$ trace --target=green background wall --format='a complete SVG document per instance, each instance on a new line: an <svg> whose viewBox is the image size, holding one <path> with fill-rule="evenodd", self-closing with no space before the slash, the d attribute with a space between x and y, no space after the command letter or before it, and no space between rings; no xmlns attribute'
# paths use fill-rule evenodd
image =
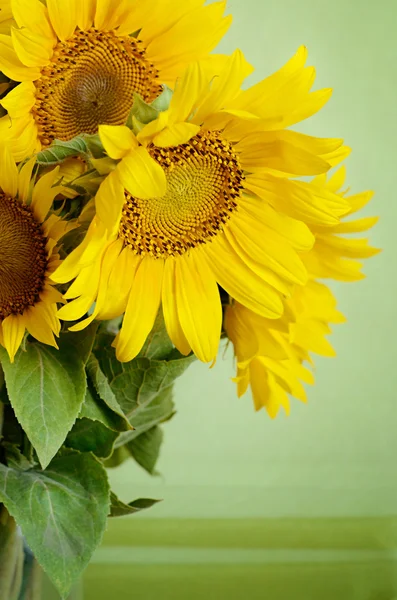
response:
<svg viewBox="0 0 397 600"><path fill-rule="evenodd" d="M396 313L397 203L395 192L397 122L396 81L397 48L395 34L397 7L396 1L328 0L231 0L227 6L234 17L233 26L219 50L228 53L239 46L256 68L248 83L254 83L282 65L303 42L309 48L309 63L317 68L316 88L333 87L335 92L328 105L317 115L296 127L309 134L344 138L354 151L347 161L347 180L353 191L375 189L376 196L364 214L380 214L381 220L371 234L371 241L385 251L366 263L367 280L353 284L337 284L333 286L348 322L335 328L332 340L337 352L336 359L316 359L316 386L310 389L307 406L292 400L291 416L270 420L264 411L255 414L249 394L238 401L230 378L233 374L231 351L220 357L212 371L206 365L196 364L177 382L176 395L177 416L164 427L165 441L158 467L162 477L151 478L131 462L113 472L112 479L115 487L126 501L141 495L164 498L164 502L147 512L142 518L178 516L201 517L219 517L384 515L397 513L397 422Z"/></svg>
<svg viewBox="0 0 397 600"><path fill-rule="evenodd" d="M130 461L111 473L113 487L125 501L144 496L163 498L164 502L131 519L111 521L105 539L85 577L84 599L153 600L183 599L274 600L391 600L397 597L396 545L397 537L397 424L396 311L397 205L395 194L397 120L396 39L397 5L395 0L231 0L228 6L235 23L219 50L229 53L239 46L257 69L248 83L254 83L285 63L302 43L309 47L309 63L317 66L317 88L333 86L335 95L321 113L298 127L310 134L344 138L354 151L347 162L348 180L353 192L374 188L376 197L364 214L382 217L370 238L385 251L366 264L367 279L361 283L333 285L348 323L337 328L331 339L337 351L337 359L317 359L316 386L310 389L308 406L292 400L291 416L271 421L263 411L255 415L249 394L238 401L232 381L233 369L231 351L220 357L214 369L196 363L176 385L177 416L165 426L165 441L158 466L161 476L152 478Z"/></svg>

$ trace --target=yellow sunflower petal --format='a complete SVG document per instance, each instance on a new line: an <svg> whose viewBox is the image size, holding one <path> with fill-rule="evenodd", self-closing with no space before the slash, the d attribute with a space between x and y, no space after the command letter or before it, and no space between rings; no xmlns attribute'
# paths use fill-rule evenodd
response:
<svg viewBox="0 0 397 600"><path fill-rule="evenodd" d="M117 160L122 158L138 146L137 140L131 130L125 126L99 125L98 131L101 141L107 154L112 158Z"/></svg>
<svg viewBox="0 0 397 600"><path fill-rule="evenodd" d="M315 239L313 234L308 227L301 221L292 218L282 213L278 212L268 204L257 198L248 196L244 196L241 201L241 207L253 217L257 223L265 223L267 227L275 231L287 240L290 245L300 251L309 251L313 246Z"/></svg>
<svg viewBox="0 0 397 600"><path fill-rule="evenodd" d="M137 135L137 139L142 143L148 143L153 140L151 139L169 125L169 110L166 110L159 113L158 117L144 126Z"/></svg>
<svg viewBox="0 0 397 600"><path fill-rule="evenodd" d="M131 290L122 326L117 339L116 350L116 357L122 362L126 362L132 360L140 351L148 335L154 324L160 304L164 261L159 259L153 259L149 257L145 257L138 267Z"/></svg>
<svg viewBox="0 0 397 600"><path fill-rule="evenodd" d="M92 288L98 285L100 274L100 269L101 261L98 260L94 265L90 265L81 269L77 276L62 297L66 300L76 299L81 296L87 295L87 291L91 291Z"/></svg>
<svg viewBox="0 0 397 600"><path fill-rule="evenodd" d="M67 321L74 321L79 319L88 312L94 302L96 290L92 290L92 293L88 296L82 296L75 300L69 302L60 309L57 314L59 319Z"/></svg>
<svg viewBox="0 0 397 600"><path fill-rule="evenodd" d="M28 199L30 194L32 173L34 167L36 163L36 157L34 156L25 163L21 169L18 176L18 196L22 201L22 202L26 203Z"/></svg>
<svg viewBox="0 0 397 600"><path fill-rule="evenodd" d="M123 244L122 240L118 239L109 244L104 253L102 258L101 271L97 295L96 298L96 303L93 315L98 315L105 306L105 302L107 299L107 290L110 276L115 267L116 262L122 249Z"/></svg>
<svg viewBox="0 0 397 600"><path fill-rule="evenodd" d="M133 196L144 199L163 196L166 192L167 183L164 171L158 163L152 158L144 147L140 147L122 160L118 166L117 170L119 174L121 182L126 190Z"/></svg>
<svg viewBox="0 0 397 600"><path fill-rule="evenodd" d="M159 147L169 147L181 145L186 143L200 131L200 127L191 123L178 123L168 127L155 136L153 140L154 144Z"/></svg>
<svg viewBox="0 0 397 600"><path fill-rule="evenodd" d="M175 346L182 354L187 355L191 352L191 347L187 340L180 323L176 301L176 287L175 266L176 262L174 258L170 258L165 261L163 282L162 295L162 305L164 318L167 331L170 338Z"/></svg>
<svg viewBox="0 0 397 600"><path fill-rule="evenodd" d="M238 93L244 80L252 73L254 69L246 60L241 50L236 50L227 61L222 64L222 69L220 73L213 73L209 72L214 78L211 85L211 89L193 117L193 123L202 124L208 116L217 112L226 107L228 104Z"/></svg>
<svg viewBox="0 0 397 600"><path fill-rule="evenodd" d="M272 419L276 416L280 405L274 401L274 397L271 392L268 382L268 374L266 369L259 359L255 359L251 361L249 368L249 377L255 409L257 411L264 407L265 407L269 415Z"/></svg>
<svg viewBox="0 0 397 600"><path fill-rule="evenodd" d="M179 319L184 334L193 351L202 362L210 362L216 358L220 337L222 321L222 308L217 284L213 273L202 255L196 250L189 255L185 255L177 260L175 264L176 294L176 301Z"/></svg>
<svg viewBox="0 0 397 600"><path fill-rule="evenodd" d="M12 197L16 197L18 189L18 170L15 162L12 156L9 146L5 144L0 145L0 188L7 194Z"/></svg>
<svg viewBox="0 0 397 600"><path fill-rule="evenodd" d="M259 133L250 135L235 146L240 153L241 166L250 172L260 169L266 168L296 175L313 175L325 172L330 169L330 165L319 156L315 156L302 147L297 146L282 139L269 139L268 135Z"/></svg>
<svg viewBox="0 0 397 600"><path fill-rule="evenodd" d="M237 394L239 398L243 396L246 392L248 388L250 382L249 377L249 369L247 368L243 368L245 369L238 368L238 376L232 379L237 385Z"/></svg>
<svg viewBox="0 0 397 600"><path fill-rule="evenodd" d="M346 169L344 165L337 170L333 173L326 183L327 188L331 191L337 193L341 189L344 184L346 177Z"/></svg>
<svg viewBox="0 0 397 600"><path fill-rule="evenodd" d="M285 127L289 127L310 117L319 112L330 99L332 95L332 88L325 88L308 94L305 99L301 99L287 114L283 116L280 126ZM271 126L271 130L277 128Z"/></svg>
<svg viewBox="0 0 397 600"><path fill-rule="evenodd" d="M29 112L35 103L35 85L31 82L22 82L9 92L5 98L1 102L2 106L7 110L12 119L24 116L28 112Z"/></svg>
<svg viewBox="0 0 397 600"><path fill-rule="evenodd" d="M311 351L322 356L334 357L336 354L334 349L328 340L324 336L328 331L321 331L317 323L317 327L313 324L307 325L299 323L291 324L291 342L304 345L310 348Z"/></svg>
<svg viewBox="0 0 397 600"><path fill-rule="evenodd" d="M47 7L50 20L53 27L58 37L61 41L65 41L73 35L77 25L77 7L80 3L79 0L68 0L66 3L65 0L47 0Z"/></svg>
<svg viewBox="0 0 397 600"><path fill-rule="evenodd" d="M140 29L140 38L143 39L146 45L153 39L157 38L172 27L182 17L187 13L198 8L203 5L203 0L184 0L184 3L177 0L171 0L166 4L161 0L152 0L150 3L146 2L134 2L128 6L128 10L124 15L118 31L120 35L128 35ZM156 19L153 19L153 14L156 14Z"/></svg>
<svg viewBox="0 0 397 600"><path fill-rule="evenodd" d="M225 232L225 236L228 242L238 256L246 266L250 270L254 273L261 279L287 297L291 296L291 283L286 282L280 275L274 272L264 260L261 255L259 261L257 256L253 256L251 248L247 248L244 243L245 242L240 240L233 234L233 229L229 227Z"/></svg>
<svg viewBox="0 0 397 600"><path fill-rule="evenodd" d="M58 177L59 170L59 166L53 170L42 176L36 184L33 189L31 206L34 211L36 217L40 222L44 221L49 211L55 197L60 191L59 186L55 187L52 187Z"/></svg>
<svg viewBox="0 0 397 600"><path fill-rule="evenodd" d="M98 190L95 200L96 213L100 221L111 229L118 227L120 219L122 208L125 201L124 188L121 183L117 172L113 171L103 181Z"/></svg>
<svg viewBox="0 0 397 600"><path fill-rule="evenodd" d="M36 67L27 67L21 62L13 46L12 40L11 36L0 34L0 70L11 79L22 82L25 81L34 81L40 77L40 69Z"/></svg>
<svg viewBox="0 0 397 600"><path fill-rule="evenodd" d="M244 186L271 204L276 210L280 210L292 217L303 221L308 224L328 226L337 225L341 216L348 213L349 207L349 201L323 188L301 181L290 181L286 179L274 177L268 174L257 173L247 176Z"/></svg>
<svg viewBox="0 0 397 600"><path fill-rule="evenodd" d="M174 123L186 121L193 111L202 94L207 88L210 82L205 76L199 62L194 62L186 70L180 81L177 81L176 87L169 106L169 116L170 122Z"/></svg>
<svg viewBox="0 0 397 600"><path fill-rule="evenodd" d="M232 297L245 306L267 318L274 319L279 318L283 312L283 305L280 296L276 290L270 286L250 269L247 266L233 250L226 238L222 237L218 235L217 239L206 247L206 253L211 261L211 266L215 276L220 286L228 292Z"/></svg>
<svg viewBox="0 0 397 600"><path fill-rule="evenodd" d="M122 251L118 257L110 275L106 292L106 297L103 302L103 305L98 312L98 318L105 319L112 319L117 317L124 313L126 309L130 292L134 279L136 270L141 259L132 253L130 248L126 247Z"/></svg>
<svg viewBox="0 0 397 600"><path fill-rule="evenodd" d="M367 239L351 239L342 237L335 235L324 236L320 235L317 238L317 244L320 245L324 252L329 252L330 255L334 254L337 255L350 258L368 258L379 253L379 249L369 246Z"/></svg>
<svg viewBox="0 0 397 600"><path fill-rule="evenodd" d="M181 63L188 63L203 57L214 48L231 24L231 17L223 17L226 2L216 2L188 13L160 36L153 39L148 46L147 55L150 61L157 64L162 73L162 82L173 84L176 75L175 66L180 69ZM167 48L166 54L163 49Z"/></svg>
<svg viewBox="0 0 397 600"><path fill-rule="evenodd" d="M350 196L346 199L349 203L350 209L347 214L351 214L363 208L372 198L375 192L371 191L366 191L361 193Z"/></svg>
<svg viewBox="0 0 397 600"><path fill-rule="evenodd" d="M34 32L27 28L17 29L12 27L11 34L14 48L20 61L28 67L43 67L48 64L53 53L53 43L51 39L45 38L42 34Z"/></svg>
<svg viewBox="0 0 397 600"><path fill-rule="evenodd" d="M2 321L3 340L4 346L9 354L10 362L13 363L15 355L19 348L25 332L25 320L23 315L10 315Z"/></svg>
<svg viewBox="0 0 397 600"><path fill-rule="evenodd" d="M97 219L92 220L84 239L80 245L71 252L51 276L52 281L56 283L65 283L70 281L78 275L80 269L82 257L89 246L97 231L99 228L103 233L103 225L99 223Z"/></svg>
<svg viewBox="0 0 397 600"><path fill-rule="evenodd" d="M91 27L93 23L95 18L96 6L96 0L86 0L77 3L77 24L81 30L85 31Z"/></svg>
<svg viewBox="0 0 397 600"><path fill-rule="evenodd" d="M43 303L38 303L33 307L25 311L24 315L26 330L36 339L41 342L57 348L57 344L55 340L51 324L48 319L48 314L46 310L43 310Z"/></svg>
<svg viewBox="0 0 397 600"><path fill-rule="evenodd" d="M299 256L277 233L263 226L256 226L254 221L251 217L246 215L241 210L229 226L235 237L254 259L265 265L285 280L293 283L304 284L307 280L307 272ZM265 238L266 243L263 242Z"/></svg>
<svg viewBox="0 0 397 600"><path fill-rule="evenodd" d="M38 139L38 128L31 113L30 113L22 117L10 121L9 117L5 117L9 120L11 127L9 130L9 138L14 159L18 162L25 160L26 158L39 151L41 147L40 141Z"/></svg>
<svg viewBox="0 0 397 600"><path fill-rule="evenodd" d="M342 222L340 224L333 227L332 230L333 233L356 233L366 231L373 227L378 221L380 217L365 217L357 220Z"/></svg>
<svg viewBox="0 0 397 600"><path fill-rule="evenodd" d="M111 30L117 27L122 21L121 17L129 7L129 3L124 0L119 0L116 5L112 0L97 0L96 4L95 21L95 27L100 30Z"/></svg>
<svg viewBox="0 0 397 600"><path fill-rule="evenodd" d="M266 102L288 83L291 78L298 74L300 75L303 71L305 63L307 59L307 47L301 46L293 57L279 70L241 93L230 107L242 110L248 110L253 113L261 115L266 108Z"/></svg>
<svg viewBox="0 0 397 600"><path fill-rule="evenodd" d="M326 254L317 255L313 253L308 253L304 258L305 265L312 276L322 278L331 278L340 281L358 281L364 279L365 275L361 272L362 264L355 260L344 259Z"/></svg>
<svg viewBox="0 0 397 600"><path fill-rule="evenodd" d="M42 36L44 40L52 40L53 46L57 41L49 21L48 12L46 6L39 0L11 0L12 12L13 16L19 27L25 27L29 29L33 32Z"/></svg>

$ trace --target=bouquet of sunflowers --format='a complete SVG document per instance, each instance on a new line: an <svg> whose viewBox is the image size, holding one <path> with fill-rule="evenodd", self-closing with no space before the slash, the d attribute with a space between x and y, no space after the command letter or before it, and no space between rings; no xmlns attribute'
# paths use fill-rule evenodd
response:
<svg viewBox="0 0 397 600"><path fill-rule="evenodd" d="M23 598L23 543L27 545L64 598L101 541L107 518L131 514L156 502L147 498L124 503L109 489L107 470L131 457L152 473L162 442L161 424L174 416L173 383L197 359L214 366L220 344L232 343L235 357L237 394L241 396L250 386L256 411L264 407L273 418L282 406L288 413L290 396L306 401L305 383L313 383L313 354L334 355L327 337L331 324L345 321L325 280L356 281L363 277L359 260L378 252L356 234L372 228L377 218L350 218L371 199L371 192L347 195L343 162L350 152L341 139L310 137L289 128L320 110L331 96L331 89L312 91L315 75L303 46L280 70L251 87L244 82L254 70L238 49L232 55L210 54L231 24L223 1L205 5L203 0L0 0L0 503L0 599Z"/></svg>

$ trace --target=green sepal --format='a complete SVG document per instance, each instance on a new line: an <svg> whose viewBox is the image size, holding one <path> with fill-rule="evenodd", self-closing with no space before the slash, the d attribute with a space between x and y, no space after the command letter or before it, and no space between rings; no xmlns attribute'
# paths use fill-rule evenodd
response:
<svg viewBox="0 0 397 600"><path fill-rule="evenodd" d="M66 141L56 139L52 142L51 146L39 152L36 156L37 165L46 166L53 166L59 164L68 158L75 157L81 157L89 163L91 158L99 159L106 155L98 134L91 135L89 134L83 134Z"/></svg>
<svg viewBox="0 0 397 600"><path fill-rule="evenodd" d="M128 127L132 128L132 119L134 118L141 124L145 125L158 118L158 116L160 111L155 108L150 104L146 103L140 95L135 92L133 96L134 98L133 105L129 114L126 124Z"/></svg>

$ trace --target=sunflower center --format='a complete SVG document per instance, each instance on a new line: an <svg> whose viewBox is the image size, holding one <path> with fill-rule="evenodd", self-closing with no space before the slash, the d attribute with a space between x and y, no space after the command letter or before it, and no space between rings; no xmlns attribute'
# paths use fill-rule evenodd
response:
<svg viewBox="0 0 397 600"><path fill-rule="evenodd" d="M145 57L145 50L140 41L128 36L117 36L113 31L100 31L92 27L89 31L78 31L65 42L59 42L55 48L50 64L42 69L41 78L34 82L37 89L36 96L36 103L32 110L38 129L38 135L43 146L49 145L55 138L66 141L82 133L95 134L100 124L117 125L124 125L133 104L133 92L140 94L145 101L152 101L162 90L157 81L158 73L154 67Z"/></svg>
<svg viewBox="0 0 397 600"><path fill-rule="evenodd" d="M155 257L162 258L183 254L190 249L209 241L219 232L238 206L238 199L241 194L243 175L238 159L230 144L222 138L219 132L207 132L198 134L187 143L176 147L164 148L150 147L149 150L154 159L163 167L167 180L167 193L162 197L146 199L136 198L125 192L126 200L123 209L119 232L119 235L136 254L149 254Z"/></svg>
<svg viewBox="0 0 397 600"><path fill-rule="evenodd" d="M31 209L27 206L23 205L17 200L0 193L0 321L11 315L21 314L29 307L38 302L40 293L44 286L47 263L46 241L40 225L35 219Z"/></svg>

